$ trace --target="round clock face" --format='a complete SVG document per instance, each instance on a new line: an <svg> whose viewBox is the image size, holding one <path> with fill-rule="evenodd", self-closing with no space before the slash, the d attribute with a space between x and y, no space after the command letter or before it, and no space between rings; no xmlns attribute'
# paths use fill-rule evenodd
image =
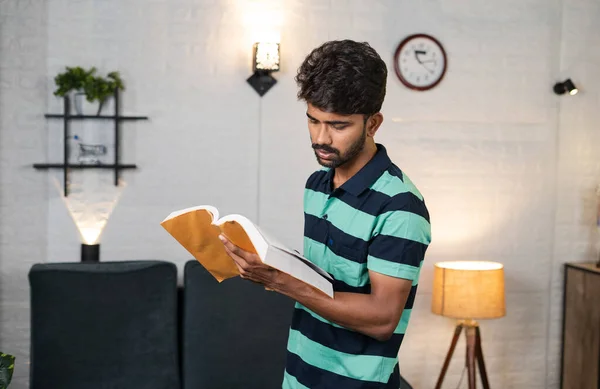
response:
<svg viewBox="0 0 600 389"><path fill-rule="evenodd" d="M434 38L425 34L416 34L408 37L400 43L395 53L394 58L395 71L397 76L404 85L411 89L422 91L429 90L438 84L444 76L447 65L447 60L445 51L442 45Z"/></svg>

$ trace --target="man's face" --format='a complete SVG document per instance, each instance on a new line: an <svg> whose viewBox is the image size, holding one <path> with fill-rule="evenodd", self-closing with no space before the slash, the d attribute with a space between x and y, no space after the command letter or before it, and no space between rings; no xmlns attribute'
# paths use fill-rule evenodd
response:
<svg viewBox="0 0 600 389"><path fill-rule="evenodd" d="M347 162L353 160L362 150L365 144L367 134L364 115L360 114L349 115L341 115L333 113L324 112L308 103L307 113L309 130L312 144L318 163L325 167L334 168L340 167Z"/></svg>

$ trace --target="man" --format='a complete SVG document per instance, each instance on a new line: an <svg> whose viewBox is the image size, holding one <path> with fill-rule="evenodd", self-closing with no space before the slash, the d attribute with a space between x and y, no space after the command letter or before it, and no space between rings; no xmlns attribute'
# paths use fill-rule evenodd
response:
<svg viewBox="0 0 600 389"><path fill-rule="evenodd" d="M288 352L283 388L338 388L342 389L367 388L400 388L399 366L397 355L410 317L424 255L431 239L429 215L421 194L405 174L391 162L383 146L375 143L374 137L383 120L380 110L385 97L387 72L385 63L368 44L345 40L328 42L312 51L300 67L296 79L299 89L298 97L307 103L308 128L317 160L324 168L312 174L306 184L304 199L305 227L304 256L334 276L335 295L332 299L291 276L263 265L256 256L240 250L222 237L226 250L236 263L242 278L260 283L297 301L288 341Z"/></svg>

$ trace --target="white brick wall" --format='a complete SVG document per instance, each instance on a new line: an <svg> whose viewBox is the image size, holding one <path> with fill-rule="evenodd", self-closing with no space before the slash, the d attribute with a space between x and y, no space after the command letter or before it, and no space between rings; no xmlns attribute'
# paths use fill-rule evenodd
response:
<svg viewBox="0 0 600 389"><path fill-rule="evenodd" d="M597 131L600 75L599 4L595 0L463 1L414 2L341 0L281 1L138 0L134 1L54 0L48 2L13 0L0 2L0 111L1 169L0 268L2 272L2 349L15 349L20 356L14 388L26 388L28 323L26 271L36 261L77 261L80 251L76 230L48 173L34 172L31 163L60 156L60 122L45 122L43 111L60 111L60 101L53 96L53 76L66 65L97 66L101 72L118 69L127 83L123 101L125 112L150 116L150 121L123 125L123 161L139 164L140 170L125 172L126 188L101 239L103 260L158 258L183 264L190 256L165 234L158 224L172 209L203 203L215 204L224 212L243 212L279 234L285 242L301 248L302 220L302 188L308 174L316 167L308 140L303 105L295 100L294 72L309 50L328 39L347 38L369 41L386 60L390 72L384 124L377 139L386 145L396 163L409 174L425 195L432 214L433 238L412 322L401 353L402 372L418 388L433 387L451 337L453 323L428 312L433 261L482 258L506 264L508 315L502 319L482 323L485 356L492 386L504 388L558 388L562 262L592 260L591 247L594 230L594 188L600 180ZM448 75L439 87L427 93L415 93L403 88L393 73L392 54L402 37L415 32L430 32L442 41L449 55ZM262 100L244 81L250 75L251 36L274 20L256 20L251 15L265 8L279 17L283 61L278 83ZM582 91L576 97L556 96L550 91L554 82L571 76ZM455 387L462 370L464 343L461 339L444 387ZM29 222L15 224L25 214Z"/></svg>
<svg viewBox="0 0 600 389"><path fill-rule="evenodd" d="M46 8L45 1L9 0L0 2L0 350L17 356L17 365L10 388L24 389L28 387L29 323L29 290L27 276L28 269L33 263L45 261L46 256L47 182L30 167L32 163L45 158L45 148L44 125L40 108L44 107L46 87Z"/></svg>

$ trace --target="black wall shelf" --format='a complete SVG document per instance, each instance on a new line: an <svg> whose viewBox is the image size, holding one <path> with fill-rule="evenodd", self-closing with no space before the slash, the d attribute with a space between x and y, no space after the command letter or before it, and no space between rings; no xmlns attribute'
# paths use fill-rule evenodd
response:
<svg viewBox="0 0 600 389"><path fill-rule="evenodd" d="M115 169L115 164L68 164L67 167L69 169ZM44 164L38 163L40 164L34 164L34 168L39 169L46 169L57 168L64 169L66 165L55 163ZM134 164L122 164L117 166L120 169L135 169L138 167Z"/></svg>
<svg viewBox="0 0 600 389"><path fill-rule="evenodd" d="M134 164L120 164L120 126L122 121L129 121L148 120L147 116L121 116L119 112L120 111L119 98L120 97L119 90L116 90L114 96L114 115L72 115L70 112L70 101L69 96L63 96L64 113L60 114L49 113L44 115L46 119L63 119L63 124L64 146L62 163L37 163L32 166L36 169L63 169L64 192L64 196L68 197L68 173L70 169L109 169L114 170L114 185L118 186L120 171L126 169L135 169L138 167ZM114 162L111 164L93 164L89 163L83 164L79 164L69 163L69 123L74 120L112 120L114 124Z"/></svg>
<svg viewBox="0 0 600 389"><path fill-rule="evenodd" d="M148 117L144 116L119 116L117 117L109 115L71 115L67 116L70 120L82 120L86 119L107 120L114 120L116 119L120 121L148 120ZM61 114L45 114L45 118L65 118L65 115Z"/></svg>

